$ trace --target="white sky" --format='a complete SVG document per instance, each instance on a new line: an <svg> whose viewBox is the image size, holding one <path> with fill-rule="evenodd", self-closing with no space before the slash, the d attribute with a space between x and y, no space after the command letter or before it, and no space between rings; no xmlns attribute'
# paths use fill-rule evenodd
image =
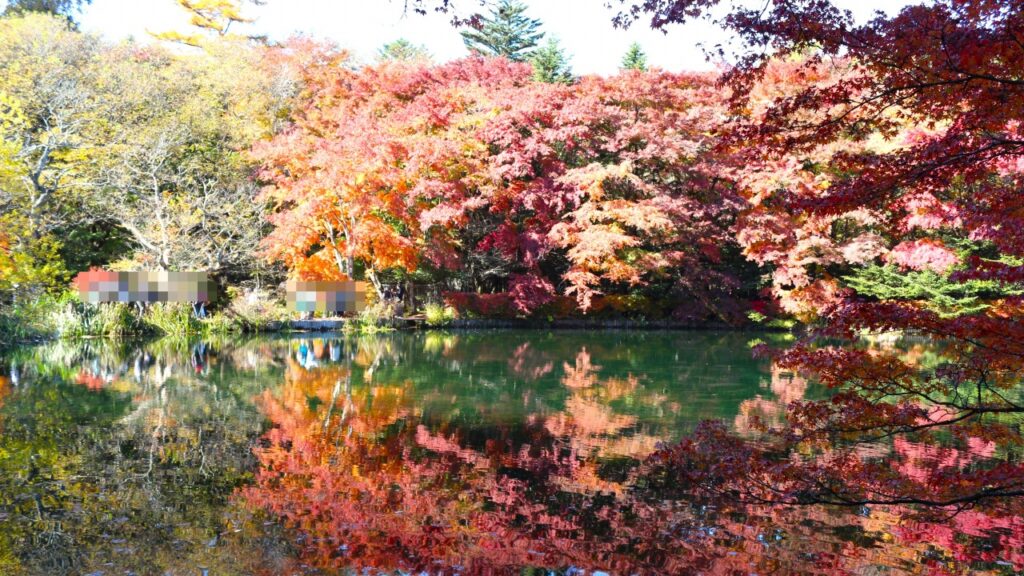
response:
<svg viewBox="0 0 1024 576"><path fill-rule="evenodd" d="M282 40L297 33L334 40L364 61L372 60L381 44L401 38L426 46L436 61L447 61L467 54L459 33L450 23L450 16L432 13L422 16L411 13L403 15L403 0L267 0L264 6L248 6L246 14L257 20L244 31L266 35L273 40ZM604 7L605 0L527 0L529 16L542 20L545 32L558 38L571 59L576 74L612 74L617 70L621 57L631 42L636 41L643 46L651 65L673 71L710 69L698 44L703 42L710 46L725 40L724 32L702 22L672 27L667 35L649 29L642 19L627 30L617 30L611 25L612 12ZM78 19L82 28L114 40L130 37L142 42L152 41L147 31L183 30L187 19L174 0L94 0ZM907 0L835 0L841 7L851 10L858 19L867 19L876 9L893 13L911 1ZM456 4L465 12L479 10L479 0L462 0Z"/></svg>

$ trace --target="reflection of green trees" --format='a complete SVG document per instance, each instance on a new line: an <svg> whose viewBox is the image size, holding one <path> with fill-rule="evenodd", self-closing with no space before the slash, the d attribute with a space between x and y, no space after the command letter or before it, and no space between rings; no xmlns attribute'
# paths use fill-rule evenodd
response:
<svg viewBox="0 0 1024 576"><path fill-rule="evenodd" d="M6 359L5 371L15 368L19 384L0 407L0 574L76 574L89 572L159 574L189 566L190 574L202 566L217 574L252 573L258 555L243 548L261 549L264 528L254 520L228 506L230 494L249 477L253 463L250 449L262 430L262 420L250 400L265 384L281 377L270 367L265 380L251 378L251 371L239 370L231 354L207 350L208 370L197 372L190 359L192 350L167 342L138 347L92 342L74 346L63 343L23 350ZM100 373L96 386L81 374Z"/></svg>
<svg viewBox="0 0 1024 576"><path fill-rule="evenodd" d="M67 573L76 566L68 551L74 546L66 530L71 493L78 486L71 478L81 473L81 448L96 442L119 412L123 412L130 402L124 395L93 394L83 387L61 384L54 386L33 385L8 400L2 409L2 430L0 436L0 527L0 573L17 573L23 557L27 566L34 567L45 573Z"/></svg>

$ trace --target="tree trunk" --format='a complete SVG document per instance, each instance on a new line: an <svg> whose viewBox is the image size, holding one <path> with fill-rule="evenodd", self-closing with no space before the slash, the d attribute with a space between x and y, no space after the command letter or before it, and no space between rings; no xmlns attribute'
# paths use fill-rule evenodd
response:
<svg viewBox="0 0 1024 576"><path fill-rule="evenodd" d="M366 276L367 280L369 280L373 287L377 296L377 300L380 301L383 299L383 294L382 287L372 267L368 266L366 272Z"/></svg>

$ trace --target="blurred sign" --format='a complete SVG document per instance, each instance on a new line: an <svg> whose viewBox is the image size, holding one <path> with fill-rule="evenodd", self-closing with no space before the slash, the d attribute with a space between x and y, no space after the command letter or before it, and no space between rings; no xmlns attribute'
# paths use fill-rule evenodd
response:
<svg viewBox="0 0 1024 576"><path fill-rule="evenodd" d="M287 303L289 308L295 311L305 313L336 313L340 314L361 312L365 308L366 302L366 283L353 281L294 281L287 282Z"/></svg>
<svg viewBox="0 0 1024 576"><path fill-rule="evenodd" d="M82 301L94 303L114 302L135 303L179 302L183 303L210 302L215 299L215 286L209 279L208 272L133 271L135 272L96 270L78 273L73 281Z"/></svg>

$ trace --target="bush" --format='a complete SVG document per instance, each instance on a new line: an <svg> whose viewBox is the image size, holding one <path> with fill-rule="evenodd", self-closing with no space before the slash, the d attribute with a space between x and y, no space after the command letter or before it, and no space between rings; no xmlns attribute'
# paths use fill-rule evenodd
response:
<svg viewBox="0 0 1024 576"><path fill-rule="evenodd" d="M424 312L427 325L434 327L439 327L448 325L455 319L455 311L452 307L443 305L438 303L427 303L424 308Z"/></svg>
<svg viewBox="0 0 1024 576"><path fill-rule="evenodd" d="M471 316L490 318L512 318L519 315L508 293L479 294L468 292L447 292L442 295L446 303L461 314L465 313Z"/></svg>
<svg viewBox="0 0 1024 576"><path fill-rule="evenodd" d="M119 337L152 333L154 329L139 316L134 306L122 303L98 304L83 303L72 293L68 292L57 296L45 294L33 299L20 302L0 312L0 340L5 344L55 336L62 338L101 337Z"/></svg>
<svg viewBox="0 0 1024 576"><path fill-rule="evenodd" d="M160 303L152 305L141 313L134 304L120 303L91 304L80 301L74 292L66 292L57 296L43 294L35 298L26 298L14 305L0 306L0 346L8 346L18 342L55 336L67 339L94 337L122 338L132 336L163 334L169 336L186 338L203 334L221 334L235 332L266 330L275 322L287 319L290 315L281 303L267 299L251 300L236 296L223 311L203 320L196 318L191 303Z"/></svg>
<svg viewBox="0 0 1024 576"><path fill-rule="evenodd" d="M53 305L53 297L44 296L40 298L27 299L10 306L0 306L0 346L8 346L17 342L50 336L53 332L52 322L48 315Z"/></svg>
<svg viewBox="0 0 1024 576"><path fill-rule="evenodd" d="M234 332L242 332L247 331L246 327L226 314L222 313L211 316L200 321L202 325L204 334L226 334Z"/></svg>
<svg viewBox="0 0 1024 576"><path fill-rule="evenodd" d="M133 335L151 333L155 330L142 321L133 305L119 302L99 304L90 304L66 297L58 304L49 315L57 336L64 338L79 338L87 336L108 336L116 338Z"/></svg>
<svg viewBox="0 0 1024 576"><path fill-rule="evenodd" d="M185 337L203 334L203 323L195 317L191 304L177 303L157 303L148 308L144 315L145 322L154 327L166 335L177 337Z"/></svg>
<svg viewBox="0 0 1024 576"><path fill-rule="evenodd" d="M228 295L231 299L229 304L224 310L209 321L212 329L217 330L241 332L259 332L268 330L275 323L282 322L290 318L291 314L279 301L257 295L254 299L241 294L235 289L229 288Z"/></svg>
<svg viewBox="0 0 1024 576"><path fill-rule="evenodd" d="M385 331L389 331L394 329L394 322L397 315L397 304L392 302L379 301L365 307L361 313L346 324L345 329L351 331L357 331L363 333L371 333Z"/></svg>

